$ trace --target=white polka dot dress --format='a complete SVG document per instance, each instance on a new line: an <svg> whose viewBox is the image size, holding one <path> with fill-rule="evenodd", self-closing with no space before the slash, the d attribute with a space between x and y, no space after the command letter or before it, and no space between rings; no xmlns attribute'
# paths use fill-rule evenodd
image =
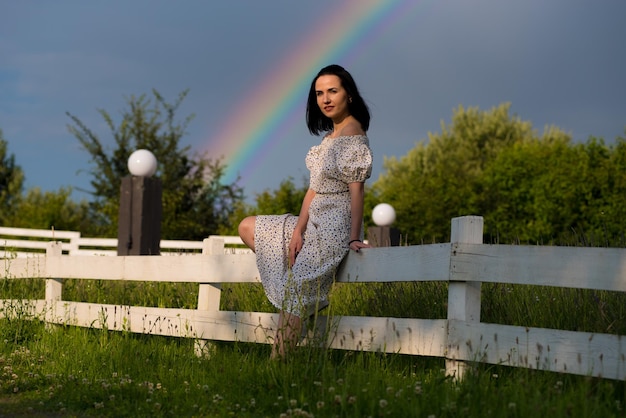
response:
<svg viewBox="0 0 626 418"><path fill-rule="evenodd" d="M325 137L320 144L311 148L306 157L306 165L310 172L310 188L316 192L309 208L309 215L302 248L292 268L288 268L288 248L299 217L290 214L257 216L255 230L255 245L257 264L264 289L269 300L277 308L298 316L303 317L328 304L328 293L333 282L336 269L349 250L348 245L350 236L351 222L349 183L363 182L371 176L372 156L367 137L362 135L333 137Z"/></svg>

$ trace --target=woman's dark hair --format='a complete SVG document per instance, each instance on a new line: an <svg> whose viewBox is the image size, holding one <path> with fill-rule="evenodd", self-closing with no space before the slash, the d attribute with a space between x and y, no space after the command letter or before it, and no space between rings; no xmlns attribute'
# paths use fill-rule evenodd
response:
<svg viewBox="0 0 626 418"><path fill-rule="evenodd" d="M370 120L370 114L369 109L361 95L353 78L349 72L339 65L334 64L322 68L313 80L311 84L308 96L306 114L306 123L311 134L315 135L332 130L333 126L332 120L323 114L317 103L317 98L315 89L315 85L318 78L323 75L336 75L341 81L341 85L346 91L351 100L348 104L348 108L351 115L355 117L360 123L364 131L368 131Z"/></svg>

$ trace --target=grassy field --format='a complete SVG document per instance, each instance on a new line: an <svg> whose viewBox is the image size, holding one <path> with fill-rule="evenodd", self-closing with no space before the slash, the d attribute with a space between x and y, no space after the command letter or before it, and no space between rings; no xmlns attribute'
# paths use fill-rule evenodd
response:
<svg viewBox="0 0 626 418"><path fill-rule="evenodd" d="M461 383L446 377L442 359L302 347L285 362L269 361L269 346L260 344L217 343L210 357L195 357L192 340L48 325L27 315L22 305L14 304L3 311L10 317L0 320L0 417L17 416L63 417L70 416L150 417L426 417L625 417L626 386L623 382L477 364ZM626 335L626 295L613 292L483 284L482 321ZM400 283L396 284L342 284L334 286L329 313L336 315L368 315L402 317L446 318L447 286L443 283ZM110 283L102 281L66 280L64 287L64 300L195 308L198 286L187 284ZM243 284L223 286L222 310L273 311L259 285ZM0 298L43 298L44 288L41 279L0 281Z"/></svg>

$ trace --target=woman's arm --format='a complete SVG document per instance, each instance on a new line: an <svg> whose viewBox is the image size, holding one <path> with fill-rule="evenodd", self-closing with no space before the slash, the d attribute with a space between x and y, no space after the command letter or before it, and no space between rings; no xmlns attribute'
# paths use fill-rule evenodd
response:
<svg viewBox="0 0 626 418"><path fill-rule="evenodd" d="M361 248L368 248L370 246L360 241L361 234L361 229L363 221L364 203L364 182L353 182L349 184L349 188L351 200L351 229L349 241L353 241L349 244L349 248L357 251Z"/></svg>
<svg viewBox="0 0 626 418"><path fill-rule="evenodd" d="M289 265L292 266L295 262L295 258L302 248L303 242L303 235L306 230L306 228L309 216L309 209L311 202L315 195L315 191L308 189L303 200L297 223L293 233L289 248Z"/></svg>

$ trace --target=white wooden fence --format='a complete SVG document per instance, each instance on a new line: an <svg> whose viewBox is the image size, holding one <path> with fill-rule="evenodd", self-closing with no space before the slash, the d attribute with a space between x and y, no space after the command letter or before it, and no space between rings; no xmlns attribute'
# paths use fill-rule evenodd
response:
<svg viewBox="0 0 626 418"><path fill-rule="evenodd" d="M18 228L0 227L0 258L16 258L31 257L40 253L45 253L49 241L59 241L62 253L74 256L79 255L96 255L113 256L117 255L118 240L114 238L87 238L81 237L81 233L76 231L54 230L45 230ZM161 255L201 254L203 246L203 241L171 240L160 240ZM234 236L223 237L225 244L242 244L241 238Z"/></svg>
<svg viewBox="0 0 626 418"><path fill-rule="evenodd" d="M478 362L626 380L626 336L484 323L480 322L481 282L490 282L604 290L620 292L626 291L626 249L565 247L482 245L483 217L470 216L452 219L451 243L414 246L373 248L349 254L338 272L337 282L353 282L445 281L449 283L447 319L435 319L343 316L330 318L324 342L329 348L374 351L446 358L447 373L461 377L468 362ZM277 313L219 311L220 283L258 282L255 254L226 251L223 237L210 237L203 242L202 254L182 257L139 256L103 257L63 255L63 243L49 242L45 256L8 259L0 276L15 280L27 277L46 279L45 299L18 303L29 303L33 311L52 323L172 336L195 338L199 345L212 340L269 343L275 332ZM97 304L62 301L63 278L74 279L122 280L169 282L192 282L200 284L197 310ZM17 301L0 300L0 314L8 307Z"/></svg>

